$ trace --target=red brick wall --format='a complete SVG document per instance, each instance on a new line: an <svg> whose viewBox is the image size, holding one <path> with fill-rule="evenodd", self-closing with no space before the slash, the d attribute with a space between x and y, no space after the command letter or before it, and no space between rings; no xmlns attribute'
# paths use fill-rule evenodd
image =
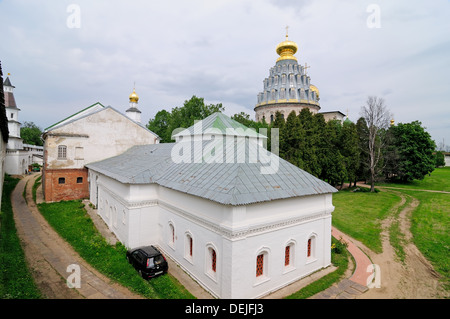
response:
<svg viewBox="0 0 450 319"><path fill-rule="evenodd" d="M45 169L43 172L43 188L45 201L49 202L53 202L65 200L73 200L87 198L89 197L88 168L82 169ZM64 178L64 184L60 184L60 178ZM81 184L79 179L79 178L81 178Z"/></svg>

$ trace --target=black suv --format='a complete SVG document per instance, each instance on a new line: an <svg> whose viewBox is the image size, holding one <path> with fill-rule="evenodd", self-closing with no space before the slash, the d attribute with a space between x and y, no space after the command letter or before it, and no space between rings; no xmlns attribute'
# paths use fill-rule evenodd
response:
<svg viewBox="0 0 450 319"><path fill-rule="evenodd" d="M144 247L140 247L128 250L126 254L127 259L134 267L139 273L143 278L148 279L166 273L168 270L168 264L165 258L156 247L152 246L146 246Z"/></svg>

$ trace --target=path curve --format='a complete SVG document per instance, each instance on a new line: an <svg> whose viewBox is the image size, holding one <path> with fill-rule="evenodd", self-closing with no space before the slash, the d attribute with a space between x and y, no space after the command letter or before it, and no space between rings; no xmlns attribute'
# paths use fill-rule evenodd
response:
<svg viewBox="0 0 450 319"><path fill-rule="evenodd" d="M11 196L11 200L18 236L20 237L26 258L38 286L46 298L53 299L138 299L143 298L132 292L101 274L89 265L56 233L39 212L32 198L31 189L35 180L40 174L27 175L19 181ZM67 271L70 265L76 265L80 266L81 284L80 288L68 288L67 279L72 273ZM27 202L23 197L24 186L27 186L26 194Z"/></svg>

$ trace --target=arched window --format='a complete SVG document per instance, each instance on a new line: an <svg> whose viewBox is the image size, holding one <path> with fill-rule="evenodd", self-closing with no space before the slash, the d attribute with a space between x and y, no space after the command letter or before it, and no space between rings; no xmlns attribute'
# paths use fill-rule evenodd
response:
<svg viewBox="0 0 450 319"><path fill-rule="evenodd" d="M174 248L175 238L175 229L173 224L171 223L169 223L169 231L168 244L173 248Z"/></svg>
<svg viewBox="0 0 450 319"><path fill-rule="evenodd" d="M217 249L215 248L213 244L207 244L206 249L206 261L205 265L206 267L205 272L209 277L215 281L217 280L217 274L219 269L218 264L219 266Z"/></svg>
<svg viewBox="0 0 450 319"><path fill-rule="evenodd" d="M285 247L285 251L284 262L285 268L290 268L294 267L295 248L294 250L295 245L293 241L291 241L287 243Z"/></svg>
<svg viewBox="0 0 450 319"><path fill-rule="evenodd" d="M193 258L193 246L194 244L192 235L188 232L186 232L185 239L185 258L190 261L192 262Z"/></svg>
<svg viewBox="0 0 450 319"><path fill-rule="evenodd" d="M58 148L58 159L67 159L67 146L63 145L59 145Z"/></svg>
<svg viewBox="0 0 450 319"><path fill-rule="evenodd" d="M306 251L307 259L314 259L315 257L315 249L316 235L312 235L308 238L307 243Z"/></svg>
<svg viewBox="0 0 450 319"><path fill-rule="evenodd" d="M260 283L265 281L269 279L268 272L269 255L269 251L268 248L263 248L256 254L255 267L255 273L256 283Z"/></svg>

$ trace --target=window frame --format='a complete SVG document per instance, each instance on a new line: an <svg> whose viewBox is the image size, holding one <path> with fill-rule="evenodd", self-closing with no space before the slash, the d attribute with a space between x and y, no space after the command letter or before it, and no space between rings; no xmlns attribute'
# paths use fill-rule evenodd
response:
<svg viewBox="0 0 450 319"><path fill-rule="evenodd" d="M58 150L57 159L60 160L67 160L67 146L65 145L60 145L59 144L57 152Z"/></svg>

